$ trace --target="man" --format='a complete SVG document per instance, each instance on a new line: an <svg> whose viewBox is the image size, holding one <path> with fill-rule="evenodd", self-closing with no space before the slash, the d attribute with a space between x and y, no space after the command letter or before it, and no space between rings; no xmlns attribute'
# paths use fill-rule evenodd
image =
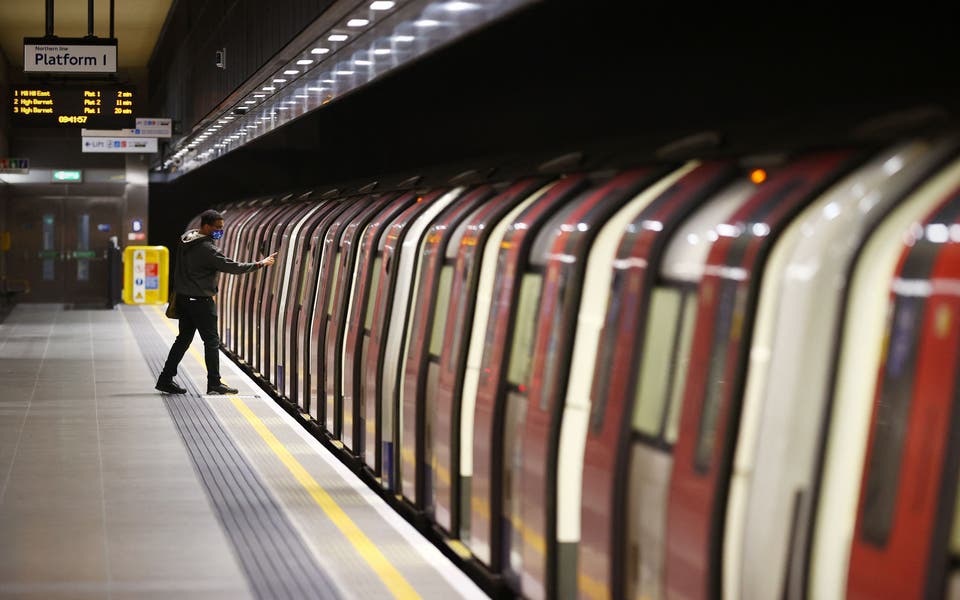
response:
<svg viewBox="0 0 960 600"><path fill-rule="evenodd" d="M220 379L219 356L218 312L215 299L220 272L236 274L247 273L274 264L276 253L254 263L239 263L223 255L213 242L222 238L224 226L223 216L215 210L207 210L200 216L200 228L191 230L182 235L178 249L173 282L177 297L176 302L179 315L179 333L171 348L155 387L162 392L174 394L183 394L187 391L173 381L179 363L192 342L195 332L199 331L204 344L205 361L207 373L207 394L237 394L238 390L225 385Z"/></svg>

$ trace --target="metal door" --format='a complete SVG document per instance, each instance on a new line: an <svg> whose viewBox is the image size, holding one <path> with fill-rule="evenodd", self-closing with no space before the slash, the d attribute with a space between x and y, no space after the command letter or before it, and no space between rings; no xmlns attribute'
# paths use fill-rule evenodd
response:
<svg viewBox="0 0 960 600"><path fill-rule="evenodd" d="M118 234L120 223L122 198L34 197L16 197L9 200L8 218L11 240L8 264L9 278L14 279L26 279L30 285L31 292L20 300L26 302L61 302L75 304L106 304L108 295L108 273L106 263L106 253L109 237Z"/></svg>

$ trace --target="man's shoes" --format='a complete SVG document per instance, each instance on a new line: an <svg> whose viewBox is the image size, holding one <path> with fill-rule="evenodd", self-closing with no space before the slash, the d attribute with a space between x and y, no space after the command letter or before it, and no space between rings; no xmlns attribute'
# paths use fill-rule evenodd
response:
<svg viewBox="0 0 960 600"><path fill-rule="evenodd" d="M172 379L170 380L158 380L154 388L164 393L177 394L185 394L187 390L174 383Z"/></svg>
<svg viewBox="0 0 960 600"><path fill-rule="evenodd" d="M207 395L235 395L239 393L238 389L230 387L221 382L212 386L208 384L207 391Z"/></svg>

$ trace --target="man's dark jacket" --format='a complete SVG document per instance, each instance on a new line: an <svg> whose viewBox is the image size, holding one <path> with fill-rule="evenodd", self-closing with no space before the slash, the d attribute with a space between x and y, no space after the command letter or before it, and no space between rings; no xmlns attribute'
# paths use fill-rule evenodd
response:
<svg viewBox="0 0 960 600"><path fill-rule="evenodd" d="M183 233L178 250L174 276L174 289L180 296L211 297L218 293L218 276L220 272L239 274L253 271L263 266L261 263L243 263L237 262L223 255L209 236L201 234L196 229Z"/></svg>

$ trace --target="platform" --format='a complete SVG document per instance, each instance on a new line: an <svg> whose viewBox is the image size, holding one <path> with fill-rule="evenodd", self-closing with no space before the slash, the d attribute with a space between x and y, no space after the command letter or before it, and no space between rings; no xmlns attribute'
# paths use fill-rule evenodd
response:
<svg viewBox="0 0 960 600"><path fill-rule="evenodd" d="M220 356L223 379L241 392L236 396L203 396L205 376L199 335L183 361L177 381L189 390L185 395L163 395L152 388L176 331L176 322L165 319L159 307L119 307L113 310L74 310L59 304L17 304L0 329L0 598L485 598L484 592L301 427L225 356Z"/></svg>

